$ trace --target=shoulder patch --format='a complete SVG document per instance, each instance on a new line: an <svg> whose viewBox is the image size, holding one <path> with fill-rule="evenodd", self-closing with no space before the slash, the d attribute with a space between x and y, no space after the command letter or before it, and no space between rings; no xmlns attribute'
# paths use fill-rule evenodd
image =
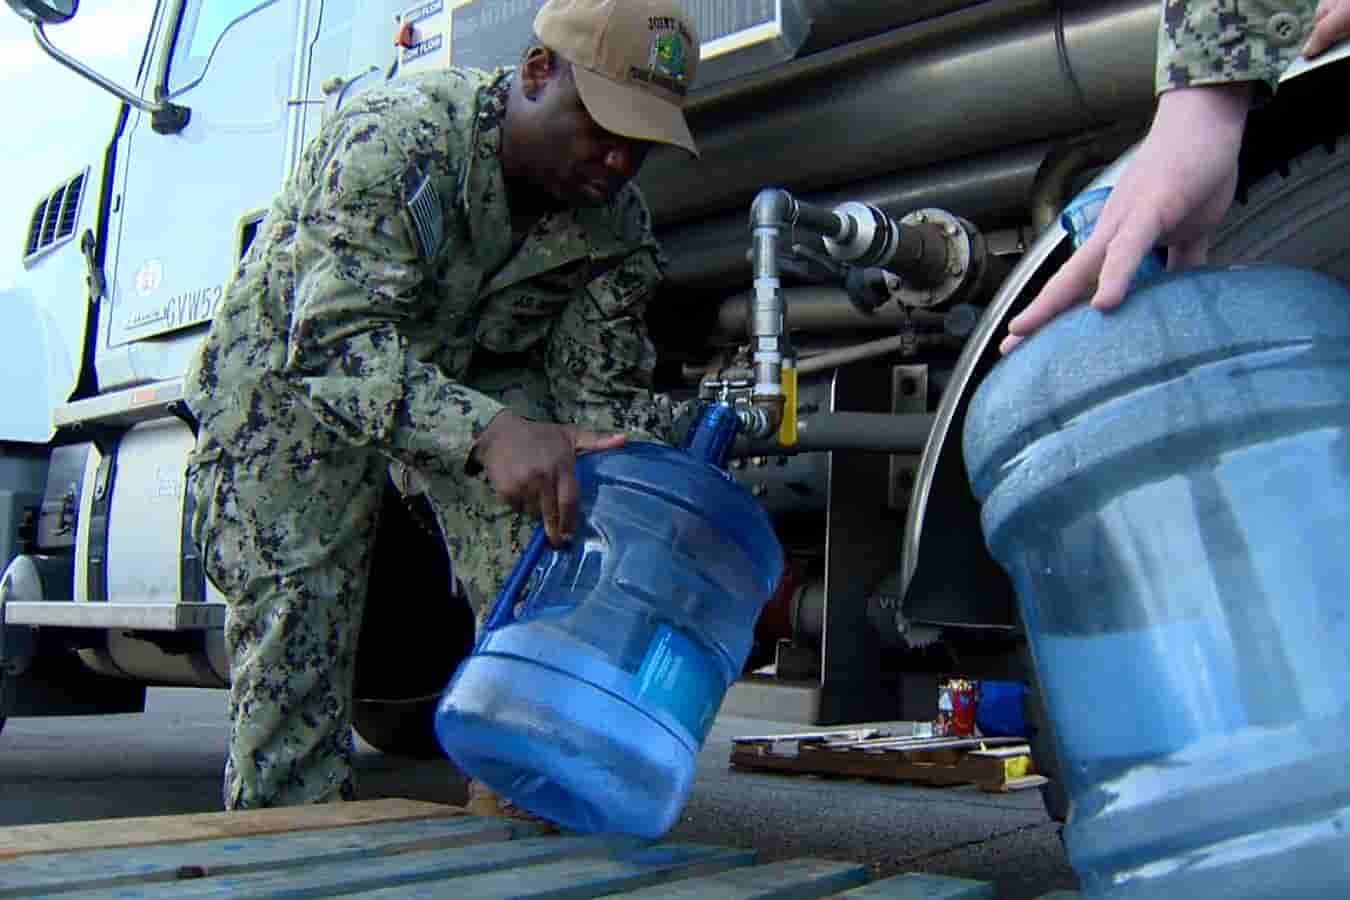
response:
<svg viewBox="0 0 1350 900"><path fill-rule="evenodd" d="M444 240L444 218L439 194L429 176L423 175L413 186L407 196L406 209L411 220L418 244L419 254L423 260L431 260L440 250Z"/></svg>

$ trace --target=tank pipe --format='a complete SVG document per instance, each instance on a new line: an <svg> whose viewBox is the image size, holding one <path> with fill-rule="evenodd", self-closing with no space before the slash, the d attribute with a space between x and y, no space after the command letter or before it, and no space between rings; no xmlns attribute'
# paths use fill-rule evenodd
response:
<svg viewBox="0 0 1350 900"><path fill-rule="evenodd" d="M752 402L757 418L743 424L744 431L753 438L764 439L773 434L782 421L785 401L782 378L785 344L784 307L778 263L778 251L786 230L796 219L796 203L786 191L766 188L756 196L751 208L753 295L750 319L750 335L752 344L754 379Z"/></svg>
<svg viewBox="0 0 1350 900"><path fill-rule="evenodd" d="M948 261L946 238L939 225L902 226L875 206L854 202L845 203L831 210L803 203L781 188L769 188L759 191L751 207L753 294L750 323L755 385L751 392L755 418L742 422L746 432L757 438L768 438L782 422L785 402L782 374L786 348L785 306L778 263L779 250L789 228L801 227L821 235L831 257L859 267L885 266L898 258L906 265L900 274L918 284L935 283L945 277Z"/></svg>
<svg viewBox="0 0 1350 900"><path fill-rule="evenodd" d="M890 175L813 195L808 202L830 208L853 199L867 203L896 218L914 209L937 208L962 211L962 215L986 228L1024 219L1026 200L1050 146L1038 144L913 174L901 176ZM658 237L670 258L669 283L692 290L718 290L724 284L744 281L748 266L742 240L745 228L743 213L717 216L658 230ZM788 298L789 311L795 310L795 300Z"/></svg>
<svg viewBox="0 0 1350 900"><path fill-rule="evenodd" d="M1033 182L1030 203L1032 228L1038 234L1056 222L1060 212L1072 199L1076 180L1086 181L1084 172L1107 165L1127 150L1132 143L1140 137L1139 129L1132 125L1126 129L1117 129L1111 133L1095 136L1089 140L1054 149L1047 155Z"/></svg>
<svg viewBox="0 0 1350 900"><path fill-rule="evenodd" d="M792 448L785 448L772 441L740 438L733 447L729 458L760 456L783 456L809 452L848 450L887 454L920 452L934 423L934 413L898 414L854 412L829 412L803 417L798 423L798 441Z"/></svg>
<svg viewBox="0 0 1350 900"><path fill-rule="evenodd" d="M878 357L910 347L944 345L959 349L964 343L963 339L943 334L927 334L923 335L897 335L822 353L800 360L797 367L799 377L805 376Z"/></svg>
<svg viewBox="0 0 1350 900"><path fill-rule="evenodd" d="M943 327L945 317L943 313L924 309L906 310L898 304L887 304L870 313L858 309L843 290L835 287L811 285L781 289L785 307L786 327L791 331L858 331L899 328L908 320L921 328L936 329ZM717 337L731 339L741 338L746 334L750 313L751 294L736 294L723 301L719 308Z"/></svg>

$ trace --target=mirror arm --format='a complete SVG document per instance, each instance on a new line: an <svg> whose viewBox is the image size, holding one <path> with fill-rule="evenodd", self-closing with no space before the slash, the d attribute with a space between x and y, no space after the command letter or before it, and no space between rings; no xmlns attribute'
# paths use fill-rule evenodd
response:
<svg viewBox="0 0 1350 900"><path fill-rule="evenodd" d="M48 40L41 22L33 22L35 38L42 49L55 60L138 110L150 114L152 129L161 134L175 134L185 129L190 117L190 110L186 107L162 101L156 102L147 101L126 90L57 48Z"/></svg>

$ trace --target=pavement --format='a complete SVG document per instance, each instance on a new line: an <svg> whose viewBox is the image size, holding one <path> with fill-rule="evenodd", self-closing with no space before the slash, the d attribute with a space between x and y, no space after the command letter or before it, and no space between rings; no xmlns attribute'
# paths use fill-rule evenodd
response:
<svg viewBox="0 0 1350 900"><path fill-rule="evenodd" d="M725 715L716 722L699 759L697 779L689 803L668 839L758 849L762 862L803 856L867 863L877 875L916 872L995 881L1004 900L1031 900L1052 890L1078 886L1059 841L1057 826L1045 816L1037 790L994 795L969 786L944 788L800 775L758 774L728 768L732 737L797 732L801 726ZM0 734L0 827L63 821L214 811L220 809L220 774L228 732L224 691L160 688L150 689L144 714L79 718L11 719ZM356 758L360 798L398 797L457 804L464 802L464 781L448 762L408 760L384 755L362 743Z"/></svg>

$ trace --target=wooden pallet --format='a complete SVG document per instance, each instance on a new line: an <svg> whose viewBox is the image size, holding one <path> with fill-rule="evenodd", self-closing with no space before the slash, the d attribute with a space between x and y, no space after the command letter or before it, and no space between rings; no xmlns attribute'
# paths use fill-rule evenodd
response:
<svg viewBox="0 0 1350 900"><path fill-rule="evenodd" d="M1029 747L1022 738L955 738L897 737L871 732L828 732L734 737L730 762L734 768L922 783L935 786L974 785L985 791L1004 792L1040 786L1048 780L1035 773Z"/></svg>
<svg viewBox="0 0 1350 900"><path fill-rule="evenodd" d="M25 826L0 831L0 897L48 897L60 900L162 900L188 898L295 900L338 896L385 900L412 898L565 900L605 896L633 900L801 900L830 897L864 900L998 900L990 883L911 874L870 882L865 865L803 858L758 866L755 851L678 843L655 843L615 837L540 836L536 827L512 821L472 817L457 808L397 799L284 809ZM1076 896L1059 892L1043 899Z"/></svg>

